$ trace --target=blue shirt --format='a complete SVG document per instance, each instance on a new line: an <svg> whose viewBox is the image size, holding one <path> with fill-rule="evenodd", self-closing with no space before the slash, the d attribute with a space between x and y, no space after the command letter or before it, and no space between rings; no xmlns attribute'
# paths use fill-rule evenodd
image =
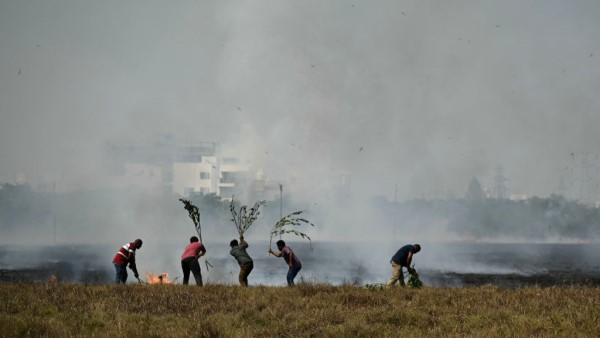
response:
<svg viewBox="0 0 600 338"><path fill-rule="evenodd" d="M394 256L390 259L394 262L402 266L407 266L407 261L409 252L413 253L413 255L416 251L415 247L412 245L406 245L402 247L393 255Z"/></svg>

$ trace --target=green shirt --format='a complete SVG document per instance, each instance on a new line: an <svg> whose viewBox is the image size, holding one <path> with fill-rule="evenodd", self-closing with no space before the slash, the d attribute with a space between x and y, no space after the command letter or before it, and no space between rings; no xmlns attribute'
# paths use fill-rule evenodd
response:
<svg viewBox="0 0 600 338"><path fill-rule="evenodd" d="M238 262L240 266L245 264L248 263L253 262L246 250L248 246L247 242L243 242L243 243L237 246L232 247L230 253Z"/></svg>

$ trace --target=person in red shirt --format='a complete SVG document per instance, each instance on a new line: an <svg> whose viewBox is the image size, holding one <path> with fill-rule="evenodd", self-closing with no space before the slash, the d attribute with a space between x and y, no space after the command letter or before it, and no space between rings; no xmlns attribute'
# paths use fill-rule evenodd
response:
<svg viewBox="0 0 600 338"><path fill-rule="evenodd" d="M203 244L199 242L199 238L193 235L190 239L190 244L187 245L181 257L181 264L184 276L183 280L183 284L187 285L189 281L190 271L193 273L195 279L198 286L203 286L200 266L198 260L202 256L206 254L206 250Z"/></svg>
<svg viewBox="0 0 600 338"><path fill-rule="evenodd" d="M129 263L129 267L134 273L135 278L140 278L137 270L135 258L135 254L136 250L141 248L143 243L141 239L137 239L133 242L127 243L120 248L113 259L113 263L115 267L116 271L116 277L115 282L125 284L128 277L127 270L126 268Z"/></svg>

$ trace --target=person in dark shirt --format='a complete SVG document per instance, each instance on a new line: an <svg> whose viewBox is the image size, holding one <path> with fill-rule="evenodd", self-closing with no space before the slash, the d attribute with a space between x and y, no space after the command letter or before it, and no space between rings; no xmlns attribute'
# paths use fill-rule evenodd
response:
<svg viewBox="0 0 600 338"><path fill-rule="evenodd" d="M253 261L247 252L248 244L244 239L243 234L240 237L240 243L235 239L230 242L230 246L231 248L230 253L237 261L240 267L239 280L241 286L248 287L248 276L253 268Z"/></svg>
<svg viewBox="0 0 600 338"><path fill-rule="evenodd" d="M411 264L413 255L417 253L421 250L421 246L418 244L410 245L410 244L402 247L394 254L390 261L392 268L393 272L392 276L387 284L388 287L392 287L394 285L399 281L401 286L405 286L404 277L402 270L402 267L406 267L409 273L413 270L410 266Z"/></svg>

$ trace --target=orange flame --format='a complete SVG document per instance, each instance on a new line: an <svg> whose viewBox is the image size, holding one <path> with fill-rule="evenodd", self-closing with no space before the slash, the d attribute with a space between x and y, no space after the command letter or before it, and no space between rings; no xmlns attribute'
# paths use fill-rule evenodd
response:
<svg viewBox="0 0 600 338"><path fill-rule="evenodd" d="M174 282L169 278L169 274L165 272L157 275L150 273L146 273L147 277L147 283L150 284L171 284Z"/></svg>

